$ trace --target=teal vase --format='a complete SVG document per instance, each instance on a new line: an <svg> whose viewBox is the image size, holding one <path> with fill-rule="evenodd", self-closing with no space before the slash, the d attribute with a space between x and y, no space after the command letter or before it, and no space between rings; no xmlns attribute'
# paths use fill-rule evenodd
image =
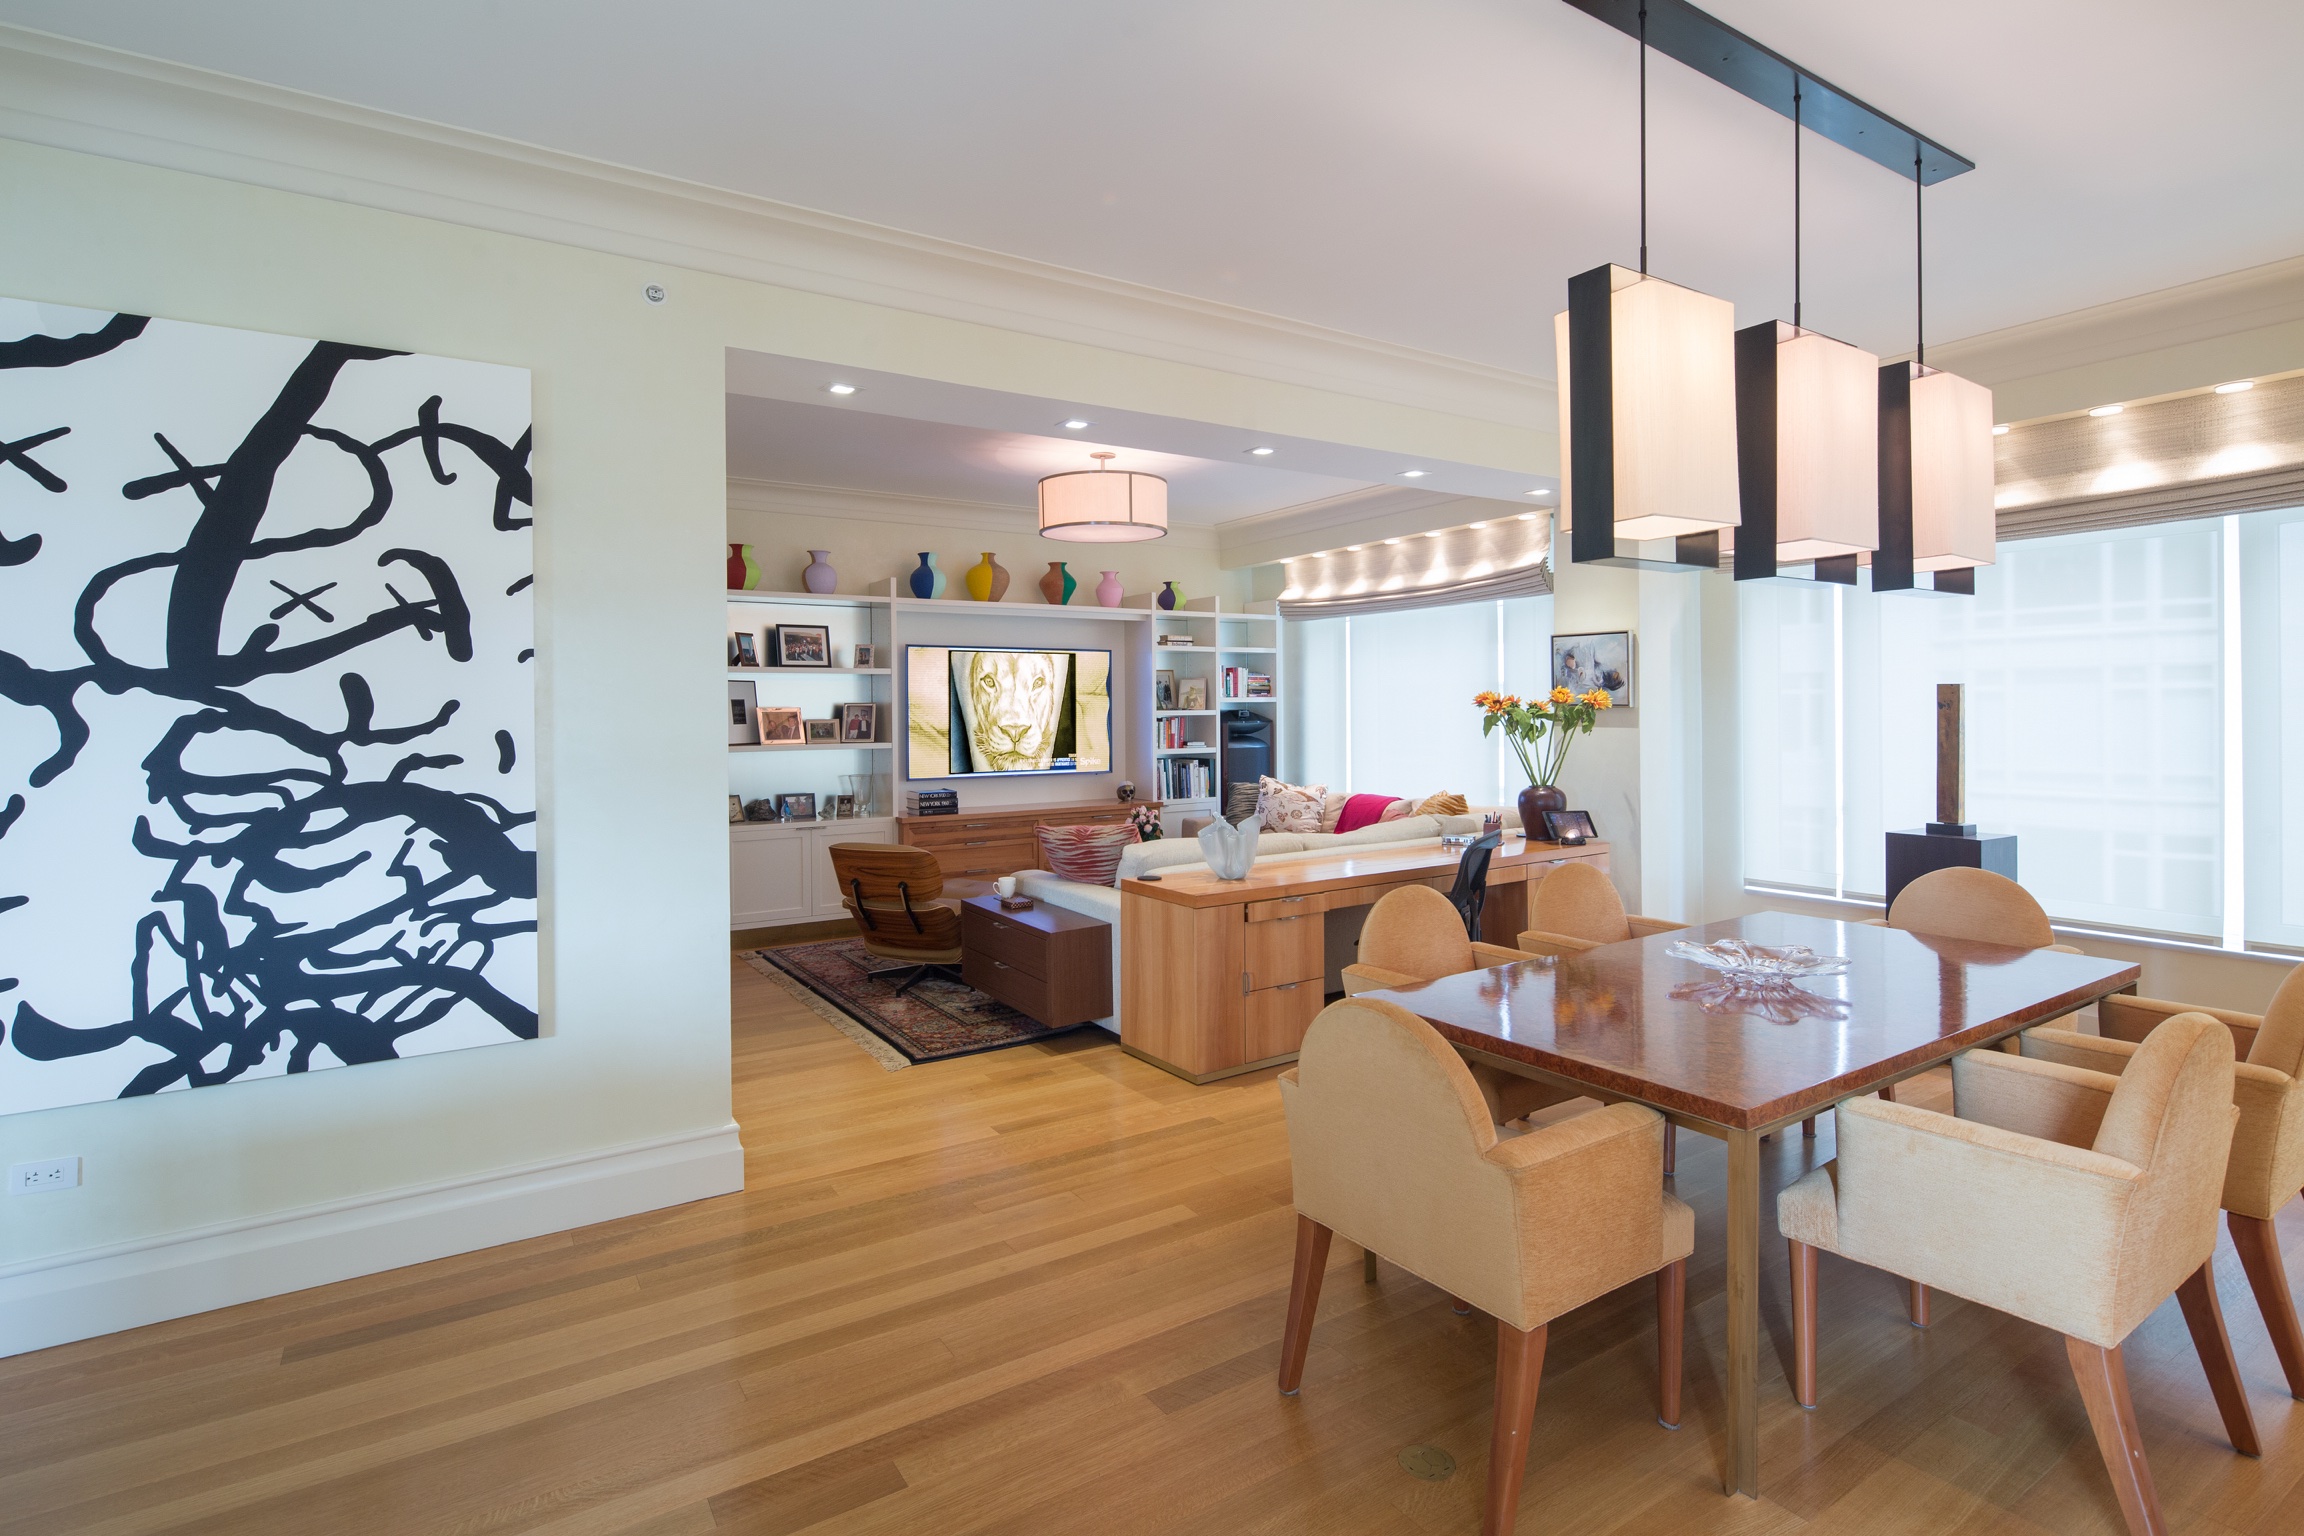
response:
<svg viewBox="0 0 2304 1536"><path fill-rule="evenodd" d="M947 574L937 566L933 552L919 552L920 565L909 575L909 588L914 598L925 599L942 597L947 585Z"/></svg>

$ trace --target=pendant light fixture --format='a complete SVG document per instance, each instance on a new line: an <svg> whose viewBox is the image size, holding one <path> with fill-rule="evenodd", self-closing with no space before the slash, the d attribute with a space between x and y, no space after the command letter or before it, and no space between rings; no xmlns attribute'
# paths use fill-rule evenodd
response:
<svg viewBox="0 0 2304 1536"><path fill-rule="evenodd" d="M1882 365L1878 375L1880 544L1872 565L1875 592L1915 590L1915 572L1931 572L1935 591L1973 594L1976 567L1996 561L1992 393L1982 385L1925 365L1923 177L1915 155L1916 346L1911 362Z"/></svg>
<svg viewBox="0 0 2304 1536"><path fill-rule="evenodd" d="M1136 472L1111 472L1106 465L1116 454L1101 450L1089 456L1099 462L1094 470L1065 472L1043 477L1038 483L1038 518L1040 536L1060 541L1090 543L1140 542L1160 538L1168 531L1167 482L1160 476Z"/></svg>
<svg viewBox="0 0 2304 1536"><path fill-rule="evenodd" d="M1646 4L1639 10L1640 214L1639 271L1606 264L1569 279L1569 308L1554 318L1560 401L1561 527L1568 535L1572 561L1681 568L1717 567L1717 531L1738 524L1734 312L1730 303L1648 275L1646 121ZM1648 561L1618 550L1618 540L1678 539L1674 561Z"/></svg>
<svg viewBox="0 0 2304 1536"><path fill-rule="evenodd" d="M1801 292L1801 80L1793 80L1793 322L1768 321L1735 332L1736 418L1741 521L1734 537L1734 574L1737 581L1773 577L1783 565L1814 561L1816 579L1854 585L1858 559L1879 546L1879 359L1874 354L1804 328Z"/></svg>

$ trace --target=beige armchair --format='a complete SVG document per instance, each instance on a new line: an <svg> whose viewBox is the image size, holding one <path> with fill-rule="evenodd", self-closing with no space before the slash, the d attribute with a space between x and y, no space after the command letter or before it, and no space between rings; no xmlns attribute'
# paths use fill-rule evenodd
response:
<svg viewBox="0 0 2304 1536"><path fill-rule="evenodd" d="M1358 961L1340 971L1346 995L1415 985L1467 971L1525 961L1529 956L1517 950L1469 940L1461 915L1442 892L1423 886L1406 886L1387 893L1370 910L1359 940ZM1509 1122L1578 1095L1482 1062L1466 1062L1496 1124Z"/></svg>
<svg viewBox="0 0 2304 1536"><path fill-rule="evenodd" d="M1620 1103L1525 1134L1500 1133L1461 1059L1429 1024L1381 999L1347 999L1328 1006L1308 1029L1297 1065L1281 1075L1298 1216L1295 1267L1279 1376L1279 1390L1293 1396L1300 1387L1331 1236L1338 1232L1496 1318L1499 1330L1495 1414L1483 1530L1491 1536L1513 1529L1549 1321L1644 1275L1657 1275L1660 1421L1678 1424L1686 1258L1694 1246L1691 1208L1659 1188L1662 1120L1646 1107Z"/></svg>
<svg viewBox="0 0 2304 1536"><path fill-rule="evenodd" d="M1816 1251L1824 1249L2064 1333L2069 1359L2128 1526L2136 1534L2164 1530L2125 1375L2121 1341L2170 1294L2176 1292L2232 1442L2243 1454L2258 1455L2258 1441L2218 1307L2211 1270L2216 1202L2234 1129L2232 1036L2215 1020L2193 1012L2163 1022L2116 1077L1996 1052L1971 1052L1954 1059L1955 1116L1868 1098L1842 1104L1836 1160L1806 1175L1779 1195L1779 1224L1791 1255L1795 1346L1794 1393L1804 1407L1816 1403Z"/></svg>
<svg viewBox="0 0 2304 1536"><path fill-rule="evenodd" d="M2215 1018L2227 1027L2245 1058L2235 1069L2234 1100L2238 1116L2220 1196L2228 1227L2294 1397L2304 1398L2304 1335L2280 1253L2272 1218L2304 1187L2304 966L2291 970L2262 1016L2212 1009L2187 1010L2180 1004L2136 997L2110 996L2098 1004L2102 1038L2047 1027L2029 1031L2021 1038L2024 1057L2121 1076L2140 1055L2139 1042L2170 1017L2189 1011Z"/></svg>

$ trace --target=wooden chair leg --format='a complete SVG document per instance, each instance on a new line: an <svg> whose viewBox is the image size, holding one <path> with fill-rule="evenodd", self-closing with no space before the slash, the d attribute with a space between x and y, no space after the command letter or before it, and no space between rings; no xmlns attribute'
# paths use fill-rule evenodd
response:
<svg viewBox="0 0 2304 1536"><path fill-rule="evenodd" d="M1811 1116L1803 1120L1802 1127L1803 1139L1815 1140L1816 1134L1817 1117Z"/></svg>
<svg viewBox="0 0 2304 1536"><path fill-rule="evenodd" d="M2304 1399L2304 1326L2300 1326L2296 1305L2286 1277L2272 1221L2227 1212L2227 1225L2294 1398Z"/></svg>
<svg viewBox="0 0 2304 1536"><path fill-rule="evenodd" d="M1896 1092L1895 1085L1889 1085L1878 1090L1878 1097L1885 1101L1896 1102Z"/></svg>
<svg viewBox="0 0 2304 1536"><path fill-rule="evenodd" d="M1663 1156L1662 1171L1666 1177L1674 1176L1676 1169L1676 1125L1667 1120L1663 1132Z"/></svg>
<svg viewBox="0 0 2304 1536"><path fill-rule="evenodd" d="M1333 1231L1299 1213L1293 1279L1285 1329L1278 1386L1283 1395L1296 1395L1299 1390Z"/></svg>
<svg viewBox="0 0 2304 1536"><path fill-rule="evenodd" d="M1805 1409L1813 1409L1816 1402L1817 1304L1817 1249L1796 1240L1788 1240L1793 1318L1794 1364L1792 1386L1796 1402Z"/></svg>
<svg viewBox="0 0 2304 1536"><path fill-rule="evenodd" d="M1515 1522L1548 1330L1543 1324L1525 1333L1499 1320L1494 1417L1490 1462L1483 1517L1483 1536L1511 1536Z"/></svg>
<svg viewBox="0 0 2304 1536"><path fill-rule="evenodd" d="M1659 1423L1674 1430L1680 1425L1684 1362L1686 1260L1674 1261L1657 1272L1657 1310Z"/></svg>
<svg viewBox="0 0 2304 1536"><path fill-rule="evenodd" d="M2131 1536L2165 1536L2167 1531L2140 1436L2120 1348L2108 1349L2066 1336L2067 1353L2100 1450Z"/></svg>
<svg viewBox="0 0 2304 1536"><path fill-rule="evenodd" d="M1931 1323L1931 1307L1929 1290L1924 1284L1914 1281L1908 1283L1908 1312L1911 1326L1921 1329L1927 1329Z"/></svg>
<svg viewBox="0 0 2304 1536"><path fill-rule="evenodd" d="M2206 1373L2233 1447L2242 1454L2253 1458L2262 1455L2257 1430L2234 1357L2216 1293L2210 1259L2182 1283L2176 1292L2196 1349Z"/></svg>
<svg viewBox="0 0 2304 1536"><path fill-rule="evenodd" d="M1362 1271L1364 1284L1376 1284L1379 1278L1377 1257L1372 1249L1364 1249Z"/></svg>

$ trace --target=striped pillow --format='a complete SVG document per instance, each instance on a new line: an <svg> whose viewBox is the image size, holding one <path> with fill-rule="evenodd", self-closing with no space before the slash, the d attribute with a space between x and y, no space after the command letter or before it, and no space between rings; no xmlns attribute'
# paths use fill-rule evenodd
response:
<svg viewBox="0 0 2304 1536"><path fill-rule="evenodd" d="M1042 865L1061 878L1087 884L1111 887L1117 883L1117 868L1123 849L1140 841L1138 829L1129 821L1115 824L1092 824L1060 827L1043 825L1036 828Z"/></svg>

